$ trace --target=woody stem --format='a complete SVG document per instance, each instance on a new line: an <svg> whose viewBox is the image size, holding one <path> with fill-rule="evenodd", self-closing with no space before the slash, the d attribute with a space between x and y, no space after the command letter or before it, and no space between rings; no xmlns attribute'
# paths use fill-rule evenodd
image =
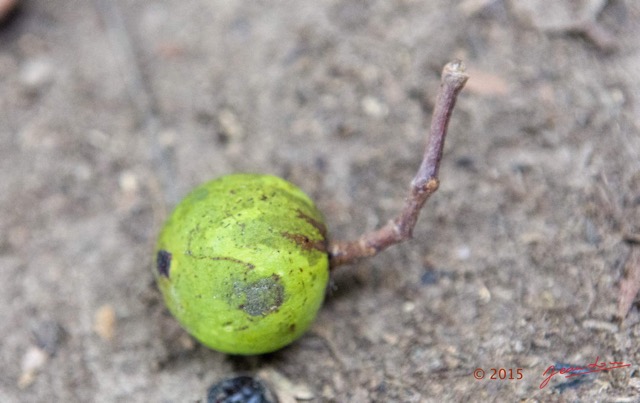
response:
<svg viewBox="0 0 640 403"><path fill-rule="evenodd" d="M403 207L399 214L382 227L374 231L364 234L356 240L346 241L336 241L330 240L328 247L331 270L343 264L349 264L362 258L373 256L390 246L410 239L421 209L429 197L438 189L439 183L438 174L447 130L457 97L468 79L463 63L459 61L454 61L449 63L443 68L440 87L433 113L429 135L422 162L412 182Z"/></svg>

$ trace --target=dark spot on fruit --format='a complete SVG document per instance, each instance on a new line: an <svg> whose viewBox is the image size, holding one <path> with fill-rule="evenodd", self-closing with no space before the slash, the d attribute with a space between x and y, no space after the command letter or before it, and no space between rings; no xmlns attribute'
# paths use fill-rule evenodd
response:
<svg viewBox="0 0 640 403"><path fill-rule="evenodd" d="M284 300L284 287L280 282L280 276L274 274L272 276L260 279L251 283L237 282L234 286L234 294L233 299L241 303L236 306L251 316L264 316L276 311L282 304Z"/></svg>
<svg viewBox="0 0 640 403"><path fill-rule="evenodd" d="M292 234L287 232L283 232L282 235L286 238L291 240L297 244L303 249L308 251L314 249L324 253L327 251L326 244L324 240L319 241L315 241L310 239L306 236L301 234Z"/></svg>
<svg viewBox="0 0 640 403"><path fill-rule="evenodd" d="M211 386L207 393L207 403L240 403L244 402L257 403L274 403L277 401L272 392L263 384L258 380L248 376L241 376L224 380Z"/></svg>
<svg viewBox="0 0 640 403"><path fill-rule="evenodd" d="M296 328L296 325L292 323L292 324L289 325L288 330L290 333L294 333Z"/></svg>
<svg viewBox="0 0 640 403"><path fill-rule="evenodd" d="M170 253L164 250L159 250L157 254L156 265L157 263L157 269L159 274L168 278L169 274L172 256Z"/></svg>

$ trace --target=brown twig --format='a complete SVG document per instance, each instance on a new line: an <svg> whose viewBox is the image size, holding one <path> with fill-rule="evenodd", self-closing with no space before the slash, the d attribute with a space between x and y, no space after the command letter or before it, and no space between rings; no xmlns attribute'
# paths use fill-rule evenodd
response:
<svg viewBox="0 0 640 403"><path fill-rule="evenodd" d="M447 64L442 71L440 91L437 97L432 119L429 137L422 162L416 174L411 183L409 194L399 215L381 228L372 232L363 234L359 239L351 241L330 241L328 247L331 269L344 264L348 264L365 257L373 256L392 245L410 239L421 209L427 200L438 188L439 184L438 173L448 125L458 94L464 86L468 78L462 61L455 61Z"/></svg>

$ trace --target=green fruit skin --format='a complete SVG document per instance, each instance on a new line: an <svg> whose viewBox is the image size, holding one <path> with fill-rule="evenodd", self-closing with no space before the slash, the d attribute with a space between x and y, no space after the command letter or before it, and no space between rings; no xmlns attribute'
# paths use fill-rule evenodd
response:
<svg viewBox="0 0 640 403"><path fill-rule="evenodd" d="M322 215L308 196L291 183L274 176L235 173L204 184L194 190L181 201L167 220L158 238L155 277L169 309L185 329L206 346L225 353L244 355L268 353L284 347L300 337L313 322L323 302L329 276L329 264L326 249L326 232Z"/></svg>

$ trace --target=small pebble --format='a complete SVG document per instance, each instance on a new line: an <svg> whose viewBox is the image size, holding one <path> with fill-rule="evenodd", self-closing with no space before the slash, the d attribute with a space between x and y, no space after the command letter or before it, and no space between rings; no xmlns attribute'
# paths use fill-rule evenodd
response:
<svg viewBox="0 0 640 403"><path fill-rule="evenodd" d="M35 346L31 346L25 353L22 359L21 367L22 373L18 380L18 387L22 389L26 388L33 383L38 372L45 364L49 358L49 354L45 351Z"/></svg>
<svg viewBox="0 0 640 403"><path fill-rule="evenodd" d="M456 256L459 260L463 261L468 260L471 256L471 249L466 245L457 248L456 252Z"/></svg>
<svg viewBox="0 0 640 403"><path fill-rule="evenodd" d="M303 383L296 383L294 382L278 371L272 368L269 368L264 370L260 371L259 375L270 383L277 393L280 403L292 403L300 401L305 401L314 399L315 395L309 386Z"/></svg>
<svg viewBox="0 0 640 403"><path fill-rule="evenodd" d="M582 324L583 327L587 329L606 331L612 334L616 334L620 328L616 324L605 321L595 320L585 320Z"/></svg>
<svg viewBox="0 0 640 403"><path fill-rule="evenodd" d="M133 172L129 171L125 171L120 174L119 179L119 186L122 191L126 193L134 193L138 190L139 186L139 182L137 176Z"/></svg>
<svg viewBox="0 0 640 403"><path fill-rule="evenodd" d="M410 313L414 311L415 309L415 303L408 301L403 304L402 307L403 312L408 313Z"/></svg>
<svg viewBox="0 0 640 403"><path fill-rule="evenodd" d="M19 74L20 82L29 90L35 91L52 81L54 70L52 62L50 60L43 58L35 58L25 62L21 68Z"/></svg>
<svg viewBox="0 0 640 403"><path fill-rule="evenodd" d="M99 337L106 341L112 340L115 334L116 320L116 314L114 308L110 305L107 304L100 307L96 312L94 319L94 330Z"/></svg>
<svg viewBox="0 0 640 403"><path fill-rule="evenodd" d="M479 289L478 290L478 297L481 303L486 304L491 301L491 293L489 289L484 285L481 285Z"/></svg>
<svg viewBox="0 0 640 403"><path fill-rule="evenodd" d="M389 111L387 106L379 100L373 97L368 96L362 99L361 104L363 111L369 116L376 118L381 118L386 116Z"/></svg>
<svg viewBox="0 0 640 403"><path fill-rule="evenodd" d="M222 109L219 113L217 117L222 131L223 131L226 141L232 142L236 142L244 137L244 130L236 114L232 110L228 109Z"/></svg>

